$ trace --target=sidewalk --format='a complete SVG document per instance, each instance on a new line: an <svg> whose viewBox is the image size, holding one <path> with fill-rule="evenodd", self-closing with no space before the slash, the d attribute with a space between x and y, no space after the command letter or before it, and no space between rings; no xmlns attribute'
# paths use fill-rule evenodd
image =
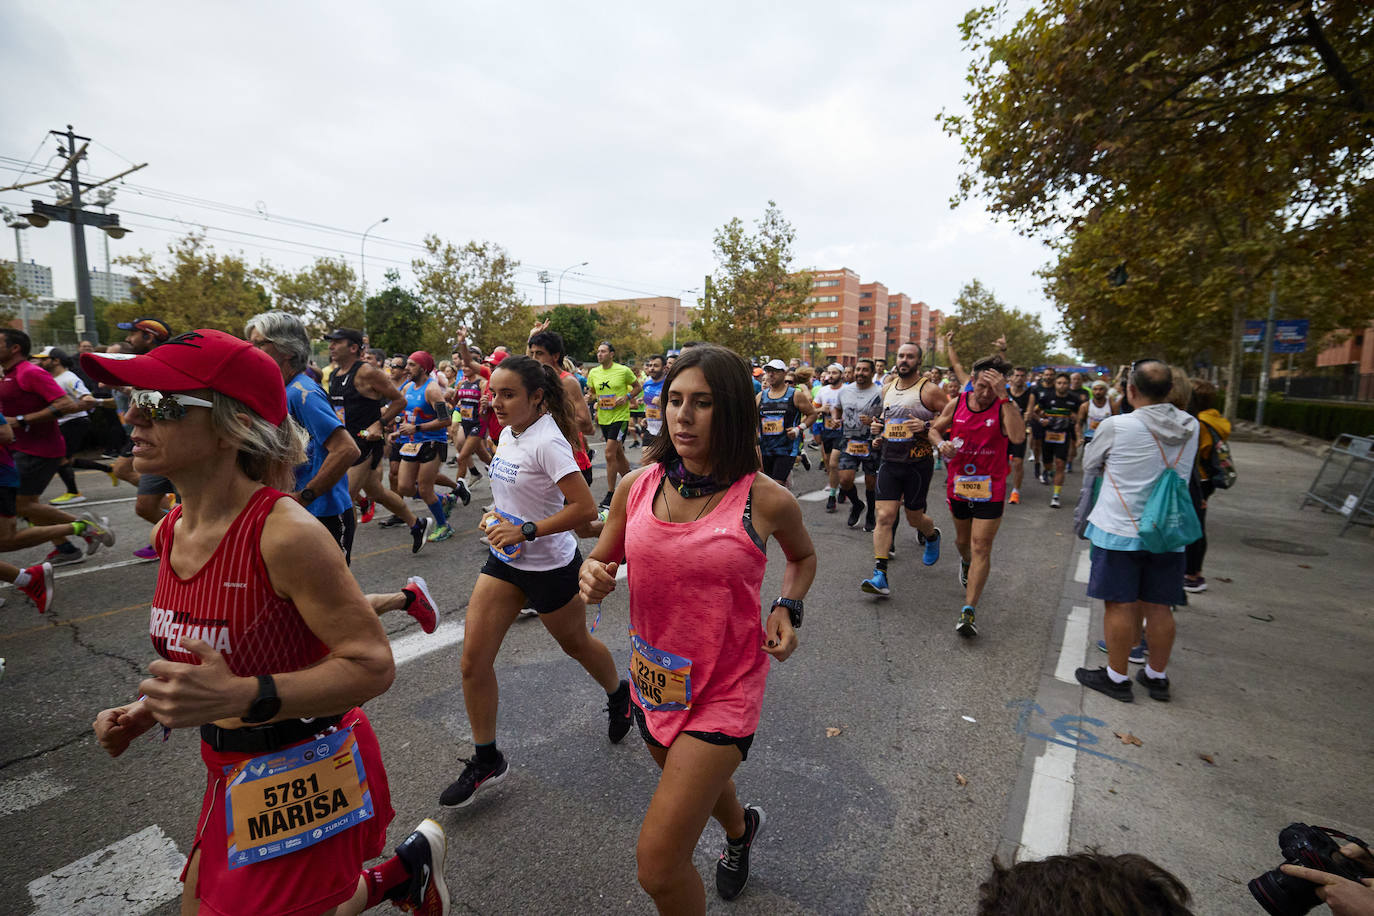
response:
<svg viewBox="0 0 1374 916"><path fill-rule="evenodd" d="M1374 662L1374 542L1357 528L1340 539L1341 516L1297 505L1321 463L1309 450L1239 440L1232 446L1240 476L1237 488L1213 495L1207 517L1209 550L1204 571L1209 588L1177 611L1177 638L1168 671L1173 685L1173 702L1156 703L1136 684L1134 704L1123 704L1091 691L1081 690L1082 722L1099 740L1087 753L1082 742L1075 753L1069 851L1096 848L1105 853L1137 852L1147 856L1179 876L1194 894L1195 913L1207 914L1261 913L1245 886L1251 878L1280 863L1277 832L1292 821L1332 827L1374 841L1374 703L1368 690ZM1093 602L1085 656L1088 668L1106 664L1095 643L1102 635L1100 602ZM1117 733L1138 737L1139 747L1116 738Z"/></svg>

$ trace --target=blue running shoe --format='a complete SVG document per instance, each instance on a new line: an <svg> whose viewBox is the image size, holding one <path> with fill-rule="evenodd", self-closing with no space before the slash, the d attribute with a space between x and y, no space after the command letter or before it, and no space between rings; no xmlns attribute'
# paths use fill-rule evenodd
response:
<svg viewBox="0 0 1374 916"><path fill-rule="evenodd" d="M1131 664L1144 665L1148 658L1148 647L1146 638L1142 636L1141 643L1131 649L1127 661ZM1097 645L1101 652L1108 652L1105 640L1098 640Z"/></svg>
<svg viewBox="0 0 1374 916"><path fill-rule="evenodd" d="M891 593L885 571L876 569L875 570L872 577L866 580L861 583L861 591L868 594L887 596Z"/></svg>
<svg viewBox="0 0 1374 916"><path fill-rule="evenodd" d="M933 536L924 539L925 543L924 553L922 559L923 564L927 566L933 566L938 560L940 555L941 533L937 526Z"/></svg>

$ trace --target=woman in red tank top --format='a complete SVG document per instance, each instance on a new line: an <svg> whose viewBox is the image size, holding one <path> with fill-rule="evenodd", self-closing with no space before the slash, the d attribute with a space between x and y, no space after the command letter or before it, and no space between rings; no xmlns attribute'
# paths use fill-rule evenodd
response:
<svg viewBox="0 0 1374 916"><path fill-rule="evenodd" d="M662 912L705 912L704 888L691 857L707 819L715 816L728 837L717 867L717 892L727 900L739 895L748 879L750 848L764 821L762 808L739 804L732 775L746 757L758 722L770 658L785 659L796 649L803 599L815 575L816 557L797 502L785 488L759 473L754 439L759 417L747 365L735 352L710 344L685 350L668 375L663 387L664 430L645 454L646 467L628 474L616 489L600 540L580 571L583 597L597 603L616 587L617 560L626 557L630 607L632 710L649 751L663 772L641 827L636 851L639 881ZM765 544L772 535L787 556L781 596L760 610Z"/></svg>
<svg viewBox="0 0 1374 916"><path fill-rule="evenodd" d="M290 489L294 466L304 460L303 435L288 418L282 374L272 359L249 343L212 329L176 336L150 353L126 360L84 353L83 366L95 379L134 388L126 421L131 423L135 470L171 477L182 500L154 531L161 563L150 619L150 638L161 658L151 663L138 701L100 712L93 726L100 744L114 757L123 753L135 737L160 723L165 729L199 727L207 776L201 814L184 877L182 913L220 914L357 913L394 891L438 914L447 908L447 893L442 883L443 831L429 821L402 844L397 857L365 873L361 863L382 853L392 810L377 740L359 704L386 691L395 674L384 630L328 532L300 504L272 485ZM436 877L423 883L410 877L422 872Z"/></svg>

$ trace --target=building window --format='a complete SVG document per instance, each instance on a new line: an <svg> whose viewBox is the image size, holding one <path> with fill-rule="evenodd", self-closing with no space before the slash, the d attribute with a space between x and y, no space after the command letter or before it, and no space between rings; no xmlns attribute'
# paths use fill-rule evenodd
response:
<svg viewBox="0 0 1374 916"><path fill-rule="evenodd" d="M872 313L872 306L860 306L859 311L861 313Z"/></svg>
<svg viewBox="0 0 1374 916"><path fill-rule="evenodd" d="M828 302L838 302L838 296L832 295L827 296L815 296L809 297L805 300L807 303Z"/></svg>
<svg viewBox="0 0 1374 916"><path fill-rule="evenodd" d="M816 287L831 287L838 286L840 281L836 279L817 280L813 285Z"/></svg>
<svg viewBox="0 0 1374 916"><path fill-rule="evenodd" d="M861 298L872 298L873 294L871 291L861 292Z"/></svg>

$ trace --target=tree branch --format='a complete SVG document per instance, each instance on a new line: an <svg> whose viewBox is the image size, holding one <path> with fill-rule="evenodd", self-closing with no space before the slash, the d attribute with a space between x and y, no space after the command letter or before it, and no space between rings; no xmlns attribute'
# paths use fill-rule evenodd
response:
<svg viewBox="0 0 1374 916"><path fill-rule="evenodd" d="M1359 86L1337 52L1327 39L1315 14L1310 7L1301 18L1306 27L1313 46L1335 82L1349 99L1351 109L1360 113L1367 113L1372 111Z"/></svg>

